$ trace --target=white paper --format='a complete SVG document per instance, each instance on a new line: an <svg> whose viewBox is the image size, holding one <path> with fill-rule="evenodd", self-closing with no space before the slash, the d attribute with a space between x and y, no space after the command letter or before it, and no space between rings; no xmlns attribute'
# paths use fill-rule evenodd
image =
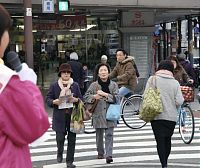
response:
<svg viewBox="0 0 200 168"><path fill-rule="evenodd" d="M63 101L62 102L58 107L58 109L65 109L68 108L66 109L71 108L73 107L73 103L69 103L69 97L74 96L72 95L69 95L65 96L59 97L59 100Z"/></svg>

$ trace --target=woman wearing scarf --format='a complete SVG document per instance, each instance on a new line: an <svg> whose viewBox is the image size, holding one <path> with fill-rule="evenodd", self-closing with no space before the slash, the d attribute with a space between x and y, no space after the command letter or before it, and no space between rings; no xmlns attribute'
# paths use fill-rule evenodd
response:
<svg viewBox="0 0 200 168"><path fill-rule="evenodd" d="M85 94L84 98L87 103L91 103L95 100L93 99L98 99L98 103L93 114L93 123L92 121L93 126L96 130L96 143L98 155L97 158L99 159L103 159L105 154L106 159L106 163L110 163L113 162L112 156L113 146L113 135L114 127L116 126L116 122L106 120L106 113L109 106L109 103L111 103L115 102L114 95L118 94L118 88L117 83L110 80L108 76L110 71L110 70L107 64L102 63L97 67L98 77L97 81L93 82L90 86ZM103 139L104 135L104 131L105 133L105 153L104 150L104 141Z"/></svg>
<svg viewBox="0 0 200 168"><path fill-rule="evenodd" d="M182 104L184 100L180 89L180 85L177 80L174 79L173 75L174 67L172 62L168 60L163 60L165 61L161 61L158 67L156 74L155 73L156 79L156 85L160 92L163 109L162 113L155 117L155 118L151 123L152 128L155 138L157 145L157 152L161 162L162 168L167 168L167 163L171 150L171 138L173 134L175 128L177 117L177 110ZM145 91L151 86L152 76L148 79Z"/></svg>
<svg viewBox="0 0 200 168"><path fill-rule="evenodd" d="M71 132L70 131L70 123L73 104L78 102L79 98L82 99L81 93L80 90L78 83L74 82L71 76L72 71L71 67L68 63L64 63L60 65L58 74L59 78L55 83L51 84L51 85L48 92L46 98L47 105L53 108L53 123L52 127L55 132L56 132L57 152L57 163L61 163L63 159L63 153L64 149L65 135L69 135L67 137L68 142L67 149L67 153L66 160L67 168L73 168L77 167L73 164L74 160L75 146L76 138L76 134Z"/></svg>

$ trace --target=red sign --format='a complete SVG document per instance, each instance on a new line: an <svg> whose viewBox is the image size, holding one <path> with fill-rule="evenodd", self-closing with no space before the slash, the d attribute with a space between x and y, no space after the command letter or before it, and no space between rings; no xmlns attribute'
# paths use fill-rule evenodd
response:
<svg viewBox="0 0 200 168"><path fill-rule="evenodd" d="M55 20L50 20L38 19L33 22L33 29L36 30L61 30L66 29L64 30L79 29L85 28L87 27L87 23L86 16L68 16L64 17L59 17Z"/></svg>
<svg viewBox="0 0 200 168"><path fill-rule="evenodd" d="M143 26L144 24L144 20L142 12L138 11L136 12L134 12L133 15L132 25L135 26Z"/></svg>

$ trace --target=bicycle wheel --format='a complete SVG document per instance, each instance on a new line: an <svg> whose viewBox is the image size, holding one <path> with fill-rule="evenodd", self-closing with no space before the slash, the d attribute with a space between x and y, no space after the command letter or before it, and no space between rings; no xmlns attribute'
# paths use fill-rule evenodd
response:
<svg viewBox="0 0 200 168"><path fill-rule="evenodd" d="M193 138L194 134L195 127L194 122L194 116L192 111L189 105L183 105L185 106L181 107L181 111L179 115L179 131L182 139L185 144L190 144Z"/></svg>
<svg viewBox="0 0 200 168"><path fill-rule="evenodd" d="M134 95L130 96L128 99L127 98L124 102L122 106L122 119L126 126L132 129L137 129L141 128L146 125L146 121L145 123L144 121L140 119L138 114L139 114L140 107L143 100L142 96L140 95Z"/></svg>
<svg viewBox="0 0 200 168"><path fill-rule="evenodd" d="M92 125L92 120L87 120L89 121L84 121L85 128L84 133L89 134L95 133L96 132Z"/></svg>

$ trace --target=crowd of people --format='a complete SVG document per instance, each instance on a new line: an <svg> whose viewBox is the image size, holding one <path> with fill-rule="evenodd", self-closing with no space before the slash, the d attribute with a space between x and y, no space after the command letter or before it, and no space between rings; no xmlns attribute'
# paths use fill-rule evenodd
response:
<svg viewBox="0 0 200 168"><path fill-rule="evenodd" d="M113 162L113 147L114 139L113 135L114 129L117 125L117 121L110 121L106 120L106 112L110 103L115 103L115 95L128 96L133 93L138 82L139 73L133 57L129 55L123 48L116 51L116 57L117 61L115 66L112 70L107 61L108 59L106 55L102 55L101 62L95 67L94 74L94 79L90 86L85 86L84 81L88 73L88 69L86 64L82 65L78 60L78 56L76 52L70 52L70 60L60 65L58 71L58 80L52 83L49 88L46 98L46 102L49 107L53 108L53 120L52 129L56 132L57 154L57 162L60 163L63 161L63 156L65 139L67 134L67 149L66 162L67 168L75 168L74 159L76 139L76 133L70 132L70 125L72 109L80 100L90 103L97 99L98 103L92 116L92 124L96 131L96 137L97 159L105 159L108 164ZM49 127L49 123L47 114L44 109L43 98L38 88L33 81L29 81L29 78L23 78L5 65L3 59L5 50L9 42L9 35L8 31L11 24L10 16L4 7L0 6L0 18L1 22L0 29L0 97L0 135L0 167L9 168L25 167L32 168L28 145L46 132ZM157 146L157 152L161 162L162 168L166 168L171 150L171 138L173 134L177 118L177 111L184 101L181 91L180 86L186 83L194 83L196 78L191 65L185 59L183 55L173 56L173 55L160 62L154 75L157 81L157 87L160 91L163 108L163 112L154 119L151 124ZM144 92L148 89L152 76L148 80ZM105 146L104 143L104 133L105 135Z"/></svg>
<svg viewBox="0 0 200 168"><path fill-rule="evenodd" d="M59 79L56 83L52 84L46 97L47 102L49 106L54 108L53 128L56 132L56 138L58 150L57 151L57 161L62 163L63 146L66 134L68 134L68 144L66 163L67 161L67 167L76 167L73 163L74 159L75 145L75 134L73 140L73 147L68 145L72 142L69 142L71 134L68 127L70 123L70 109L59 109L59 97L63 89L64 90L77 90L71 93L79 92L80 93L73 94L72 99L75 98L74 103L78 103L77 98L82 99L85 103L90 103L97 99L98 103L92 116L92 124L96 131L96 137L97 159L106 159L106 163L113 163L113 144L114 140L113 135L114 129L117 125L117 122L106 120L106 112L110 103L113 103L114 99L114 95L130 96L133 92L138 82L139 73L133 57L128 55L124 49L118 49L116 52L116 57L117 61L115 66L111 71L111 68L107 62L108 59L106 55L102 55L100 63L96 65L93 76L94 76L93 82L90 85L84 92L80 92L79 91L83 85L80 81L85 79L78 80L75 73L80 73L79 77L84 77L84 70L88 71L87 66L81 70L76 66L75 70L73 70L74 62L72 65L72 61L60 65L59 72ZM166 168L171 150L171 140L175 127L177 119L177 112L184 100L180 87L180 85L183 85L187 83L193 84L195 79L192 69L182 65L180 56L175 56L174 55L167 57L167 59L160 62L154 76L156 76L157 82L157 88L160 90L163 107L163 112L154 119L151 124L157 146L157 151L162 167ZM66 85L67 86L59 87L59 81L62 77L62 82L67 83L67 79L63 79L62 76L66 76L71 77L74 83L70 87ZM76 57L74 61L78 62L78 55L74 52L69 55ZM144 93L149 87L149 81L151 80L152 76L148 79ZM60 122L59 126L62 125L62 129L54 126ZM65 65L70 69L61 69ZM81 63L77 63L80 68ZM63 116L56 117L58 114ZM62 137L60 141L58 137ZM77 87L73 87L74 84ZM60 113L57 111L63 111ZM103 141L105 136L105 142Z"/></svg>

